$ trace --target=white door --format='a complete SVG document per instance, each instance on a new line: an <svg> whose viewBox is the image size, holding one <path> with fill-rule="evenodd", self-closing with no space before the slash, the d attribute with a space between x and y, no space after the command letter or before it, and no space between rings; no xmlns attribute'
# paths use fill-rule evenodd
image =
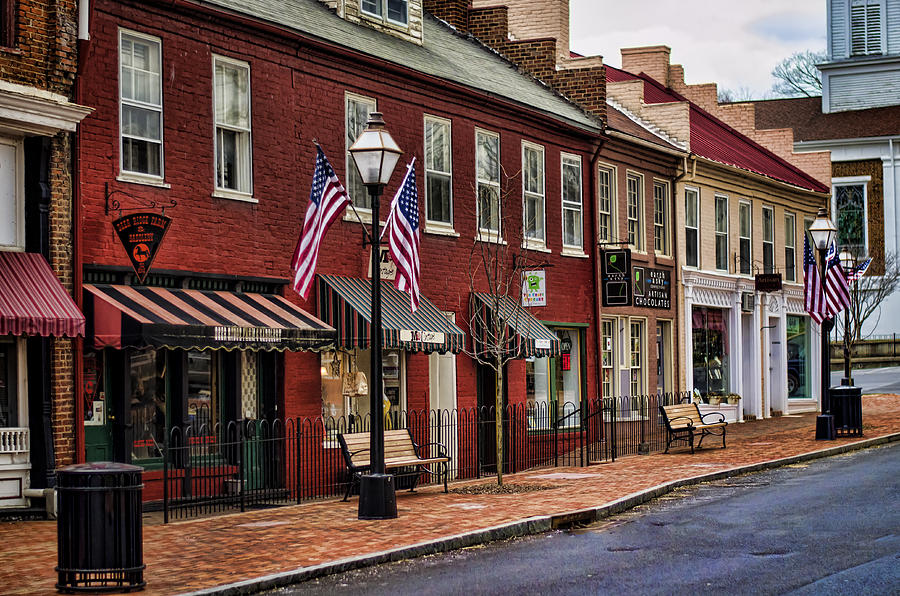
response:
<svg viewBox="0 0 900 596"><path fill-rule="evenodd" d="M457 469L458 419L456 385L456 355L449 352L445 354L433 353L429 356L429 383L430 405L429 421L430 427L430 441L439 442L446 446L451 459L451 469Z"/></svg>

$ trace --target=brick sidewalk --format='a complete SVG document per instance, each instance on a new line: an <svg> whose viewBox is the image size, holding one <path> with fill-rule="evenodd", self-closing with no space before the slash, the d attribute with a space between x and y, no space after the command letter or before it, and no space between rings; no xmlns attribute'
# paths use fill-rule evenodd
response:
<svg viewBox="0 0 900 596"><path fill-rule="evenodd" d="M730 425L727 449L705 448L692 455L680 447L671 453L629 457L585 468L546 468L504 477L507 483L543 484L551 489L527 493L503 495L444 494L437 488L422 489L415 494L398 493L398 520L358 521L356 498L346 503L333 500L162 525L144 525L144 554L148 594L168 594L203 589L350 557L411 545L530 518L602 505L661 484L858 442L856 438L824 442L814 440L815 414L807 414ZM0 522L0 591L5 594L47 594L55 591L56 531L54 522ZM864 440L900 432L900 395L864 396Z"/></svg>

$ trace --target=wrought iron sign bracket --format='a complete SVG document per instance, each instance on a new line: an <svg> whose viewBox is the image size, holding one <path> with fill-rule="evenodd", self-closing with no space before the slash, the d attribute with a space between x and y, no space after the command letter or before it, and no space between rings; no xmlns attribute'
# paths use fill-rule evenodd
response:
<svg viewBox="0 0 900 596"><path fill-rule="evenodd" d="M154 209L159 208L164 216L166 208L173 208L177 206L177 201L173 199L163 202L136 197L120 190L110 190L108 181L105 184L105 214L109 215L110 211L118 212L121 217L122 212L135 211L140 211L149 208ZM141 204L136 207L123 208L119 200L113 196L119 194Z"/></svg>

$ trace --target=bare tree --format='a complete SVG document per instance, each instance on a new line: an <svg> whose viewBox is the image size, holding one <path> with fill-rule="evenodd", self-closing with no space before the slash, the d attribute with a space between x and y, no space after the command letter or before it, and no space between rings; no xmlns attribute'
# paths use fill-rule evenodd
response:
<svg viewBox="0 0 900 596"><path fill-rule="evenodd" d="M717 98L719 103L731 103L764 99L768 99L770 95L768 92L760 94L755 92L747 86L741 86L736 89L723 88L719 88Z"/></svg>
<svg viewBox="0 0 900 596"><path fill-rule="evenodd" d="M872 335L880 320L882 303L892 294L900 290L900 259L896 253L886 253L881 264L873 260L872 269L883 269L883 275L869 274L850 284L851 296L851 307L849 311L849 334L842 331L845 357L851 358L854 346ZM867 322L871 322L871 331L865 334L863 329ZM847 317L847 310L843 316Z"/></svg>
<svg viewBox="0 0 900 596"><path fill-rule="evenodd" d="M822 92L822 86L821 75L816 65L827 59L824 51L816 52L807 50L801 52L797 52L784 59L775 67L771 73L775 80L771 91L776 95L783 97L796 97L800 96L811 97L820 96Z"/></svg>

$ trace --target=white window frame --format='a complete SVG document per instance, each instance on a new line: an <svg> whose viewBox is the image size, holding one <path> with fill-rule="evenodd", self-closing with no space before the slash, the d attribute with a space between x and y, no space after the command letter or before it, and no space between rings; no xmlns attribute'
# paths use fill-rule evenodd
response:
<svg viewBox="0 0 900 596"><path fill-rule="evenodd" d="M346 172L345 187L356 211L363 223L371 223L371 207L366 207L357 203L358 198L353 196L350 182L354 174L358 176L355 163L348 149L356 139L351 140L347 133L350 112L349 110L351 101L370 105L369 115L377 110L377 99L354 93L345 91L344 106L345 167ZM357 222L352 209L346 209L343 220ZM367 192L363 189L364 195L363 200L370 200Z"/></svg>
<svg viewBox="0 0 900 596"><path fill-rule="evenodd" d="M153 185L164 186L163 182L165 177L164 140L164 111L162 78L163 74L162 40L158 37L119 27L118 32L117 62L119 129L119 172L118 179L129 182L147 183ZM122 43L125 36L144 43L155 44L158 49L159 76L159 104L146 103L134 100L127 100L123 97L122 74ZM159 175L124 169L125 141L126 136L123 131L124 119L124 109L125 105L159 113ZM129 137L156 143L155 139L144 138L127 135Z"/></svg>
<svg viewBox="0 0 900 596"><path fill-rule="evenodd" d="M643 174L631 171L626 171L626 239L634 251L643 253L645 250L645 221L644 178ZM632 209L630 203L631 199L629 185L632 180L637 180L637 193L636 218L632 216ZM635 222L635 237L633 243L632 240L630 227L632 222Z"/></svg>
<svg viewBox="0 0 900 596"><path fill-rule="evenodd" d="M762 205L761 213L762 238L763 256L763 273L774 273L777 268L775 249L775 211L773 206ZM767 244L771 246L772 261L770 270L766 270L766 248ZM766 230L766 212L770 212L770 217L771 229ZM766 240L767 234L771 231L770 240Z"/></svg>
<svg viewBox="0 0 900 596"><path fill-rule="evenodd" d="M671 253L670 205L670 185L668 181L659 179L653 179L654 211L654 250L656 254L661 256L670 257ZM660 222L659 201L657 194L657 189L661 189L664 194L662 198L662 217ZM656 247L658 234L658 230L662 230L662 241L663 245L661 249Z"/></svg>
<svg viewBox="0 0 900 596"><path fill-rule="evenodd" d="M544 146L528 141L522 141L521 150L522 188L523 248L534 250L545 250L547 242L546 207L546 156ZM527 190L526 155L527 151L534 151L539 155L540 175L540 192L531 191ZM529 223L526 219L528 197L540 201L541 236L530 237Z"/></svg>
<svg viewBox="0 0 900 596"><path fill-rule="evenodd" d="M727 195L719 194L714 194L714 211L715 251L715 257L714 268L718 271L729 271L728 262L728 258L730 250L729 231L730 224L729 217L729 199ZM717 211L720 198L724 202L725 208L725 230L721 232L718 228L719 219ZM725 264L724 268L719 268L718 239L721 236L725 238L725 256L724 260Z"/></svg>
<svg viewBox="0 0 900 596"><path fill-rule="evenodd" d="M363 0L360 0L359 6L361 13L369 17L373 18L405 28L409 26L409 0L396 0L404 3L406 15L405 21L397 21L388 17L388 4L389 0L373 0L378 6L379 12L374 12L367 10L364 6Z"/></svg>
<svg viewBox="0 0 900 596"><path fill-rule="evenodd" d="M887 27L886 0L851 0L847 9L847 53L848 57L875 55L886 54ZM864 52L854 52L854 38L853 34L854 8L863 7L863 38ZM877 7L879 15L878 32L878 50L870 47L873 35L870 31L868 9L870 7Z"/></svg>
<svg viewBox="0 0 900 596"><path fill-rule="evenodd" d="M476 232L478 240L490 242L502 242L503 226L502 204L500 179L502 175L500 134L492 131L475 128L475 151L476 205ZM478 175L478 152L480 135L495 138L497 142L497 182L480 179ZM479 190L482 185L489 186L496 189L497 195L497 230L481 227Z"/></svg>
<svg viewBox="0 0 900 596"><path fill-rule="evenodd" d="M784 267L785 273L784 277L786 281L797 282L797 265L796 242L796 228L797 218L795 213L785 211L784 216L785 222L784 226L785 232L785 263ZM789 250L793 255L793 266L791 269L788 265L787 254ZM791 219L791 225L788 227L788 219ZM790 273L791 277L787 277Z"/></svg>
<svg viewBox="0 0 900 596"><path fill-rule="evenodd" d="M843 186L862 186L863 190L863 215L864 255L856 255L857 258L864 258L869 255L869 236L868 229L869 225L868 216L868 186L872 176L865 176L839 177L832 178L831 215L833 223L837 226L837 205L836 200L837 188Z"/></svg>
<svg viewBox="0 0 900 596"><path fill-rule="evenodd" d="M598 164L597 188L597 208L600 216L606 215L609 220L607 228L607 237L602 237L599 224L597 229L598 242L603 243L611 243L617 241L617 219L616 215L617 199L616 189L617 187L617 169L614 165L602 164ZM608 211L603 211L601 208L603 198L601 193L602 183L601 173L605 173L608 178Z"/></svg>
<svg viewBox="0 0 900 596"><path fill-rule="evenodd" d="M752 211L752 201L741 199L739 203L738 232L739 236L737 275L753 276L753 245L752 236L753 232ZM748 262L749 270L745 273L742 269L743 261L741 258L741 242L746 239L749 243L748 256ZM744 207L748 208L748 218L749 230L746 236L742 233L742 223L741 219Z"/></svg>
<svg viewBox="0 0 900 596"><path fill-rule="evenodd" d="M633 397L648 394L647 389L648 384L647 373L647 345L646 341L647 333L647 318L643 317L628 317L628 328L627 367L629 371L629 395ZM633 365L632 359L633 355L633 342L634 338L632 326L638 323L641 327L638 344L640 349L639 356L639 363L637 367ZM640 371L639 376L640 378L641 390L637 392L634 391L634 384L633 375L636 368Z"/></svg>
<svg viewBox="0 0 900 596"><path fill-rule="evenodd" d="M701 212L700 205L700 190L696 187L685 186L684 190L685 198L685 230L689 229L696 230L696 248L695 252L697 261L695 264L688 263L687 236L685 234L685 267L695 269L700 267L701 261L701 255L700 251L701 243L701 221L700 216ZM695 196L695 218L696 225L692 226L688 225L688 193L693 193Z"/></svg>
<svg viewBox="0 0 900 596"><path fill-rule="evenodd" d="M12 147L15 153L14 188L12 197L14 220L13 242L9 244L0 244L0 250L24 251L25 245L24 168L24 141L20 138L16 139L4 137L0 137L0 144ZM5 176L9 176L8 172Z"/></svg>
<svg viewBox="0 0 900 596"><path fill-rule="evenodd" d="M612 397L618 395L618 381L619 373L617 344L618 340L618 319L611 317L601 317L600 336L601 342L604 342L607 336L604 333L603 325L608 323L611 327L610 342L610 349L606 350L604 345L601 343L600 348L600 360L601 372L600 385L602 397ZM604 386L603 373L604 370L610 370L610 394L603 392L603 384ZM611 364L607 366L603 364L603 356L604 352L609 352L611 356Z"/></svg>
<svg viewBox="0 0 900 596"><path fill-rule="evenodd" d="M584 252L584 211L583 174L582 159L580 155L560 152L560 185L562 228L562 236L563 254L567 256L587 256ZM577 166L579 183L578 190L578 202L566 198L565 181L565 169L567 165L571 167ZM580 224L578 232L579 244L566 244L566 211L577 211Z"/></svg>
<svg viewBox="0 0 900 596"><path fill-rule="evenodd" d="M425 231L434 233L455 234L454 229L453 177L452 124L450 119L425 114L423 120L423 166L425 173ZM429 189L428 176L446 176L449 180L449 209L450 217L449 222L429 219L429 207L430 203L428 195ZM446 139L448 146L448 171L436 170L429 168L429 157L431 149L427 144L428 137L427 132L429 123L446 125L447 129Z"/></svg>
<svg viewBox="0 0 900 596"><path fill-rule="evenodd" d="M213 152L215 161L214 172L214 191L213 196L223 198L253 202L258 202L253 198L252 101L251 72L249 63L224 56L214 54L212 62L213 97ZM216 67L220 64L246 70L247 82L247 120L248 126L245 128L218 122L217 117L217 102L216 91L218 87L216 79ZM219 133L220 129L246 134L246 153L243 157L246 162L243 173L238 174L238 178L244 177L246 181L246 187L236 189L219 186L220 157L219 152ZM238 162L242 161L239 157Z"/></svg>

